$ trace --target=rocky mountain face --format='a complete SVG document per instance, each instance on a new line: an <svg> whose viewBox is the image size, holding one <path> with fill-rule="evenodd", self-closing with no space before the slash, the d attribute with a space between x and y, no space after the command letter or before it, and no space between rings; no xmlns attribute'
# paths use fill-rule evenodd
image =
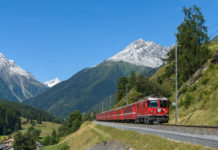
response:
<svg viewBox="0 0 218 150"><path fill-rule="evenodd" d="M48 81L47 81L43 83L49 87L52 87L61 82L62 81L58 78L55 78L55 79Z"/></svg>
<svg viewBox="0 0 218 150"><path fill-rule="evenodd" d="M122 61L131 63L135 65L147 66L148 67L155 68L161 66L163 63L161 59L162 58L165 56L168 51L168 48L161 46L151 41L144 41L143 39L139 39L132 43L123 50L117 54L108 59L108 61L116 61L114 62Z"/></svg>
<svg viewBox="0 0 218 150"><path fill-rule="evenodd" d="M48 88L42 83L36 80L32 75L21 68L20 66L16 65L14 61L12 60L8 60L8 59L4 57L4 55L0 53L0 99L2 99L14 101L18 101L22 102L43 92L47 90Z"/></svg>
<svg viewBox="0 0 218 150"><path fill-rule="evenodd" d="M26 103L40 108L48 111L54 114L61 116L67 116L71 112L77 109L82 112L87 112L91 110L95 106L102 101L107 97L115 93L118 80L123 76L129 76L133 70L137 75L141 73L149 77L154 73L155 73L158 68L155 68L162 64L161 58L165 55L168 49L160 46L152 42L146 42L140 39L131 44L126 48L122 51L116 55L104 61L95 67L83 69L74 75L69 79L58 84L42 94L30 99Z"/></svg>

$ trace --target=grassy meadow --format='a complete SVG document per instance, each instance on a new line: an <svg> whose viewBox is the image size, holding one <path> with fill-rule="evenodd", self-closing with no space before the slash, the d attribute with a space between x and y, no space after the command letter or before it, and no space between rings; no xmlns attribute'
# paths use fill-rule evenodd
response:
<svg viewBox="0 0 218 150"><path fill-rule="evenodd" d="M188 143L181 142L170 140L153 135L147 135L131 131L126 131L94 124L94 123L89 122L85 122L78 131L63 138L59 143L59 144L42 148L42 150L61 150L61 148L65 145L69 145L70 149L71 150L86 150L91 147L98 143L111 140L117 141L129 147L134 148L134 150L159 150L165 148L163 149L172 150L203 150L210 149L200 145L196 145Z"/></svg>

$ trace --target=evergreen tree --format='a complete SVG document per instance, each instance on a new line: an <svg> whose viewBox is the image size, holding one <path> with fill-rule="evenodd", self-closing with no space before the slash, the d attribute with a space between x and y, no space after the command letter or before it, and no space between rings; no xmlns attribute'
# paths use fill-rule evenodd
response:
<svg viewBox="0 0 218 150"><path fill-rule="evenodd" d="M179 25L178 29L178 33L176 34L178 47L177 52L178 50L178 77L179 85L188 80L196 71L199 68L207 61L210 56L208 48L208 41L207 28L204 24L205 20L199 8L195 5L193 7L189 8L183 8L183 11L185 15L184 17L184 21ZM170 62L174 62L175 58L175 48L168 53L168 57L167 61ZM167 68L167 72L168 74L172 74L174 72L173 63L171 63L171 65Z"/></svg>
<svg viewBox="0 0 218 150"><path fill-rule="evenodd" d="M145 93L148 86L148 78L145 78L143 74L141 74L137 77L136 84L136 88L138 92Z"/></svg>
<svg viewBox="0 0 218 150"><path fill-rule="evenodd" d="M135 71L133 71L132 70L131 75L129 79L129 86L131 90L135 85L136 83L136 78Z"/></svg>
<svg viewBox="0 0 218 150"><path fill-rule="evenodd" d="M15 141L13 146L14 150L34 150L36 149L36 145L34 137L28 132L23 134L20 132L18 132L15 136L15 138L14 136Z"/></svg>
<svg viewBox="0 0 218 150"><path fill-rule="evenodd" d="M122 98L123 97L125 96L126 84L128 84L128 81L126 77L121 77L117 85L116 99L116 103L118 103Z"/></svg>

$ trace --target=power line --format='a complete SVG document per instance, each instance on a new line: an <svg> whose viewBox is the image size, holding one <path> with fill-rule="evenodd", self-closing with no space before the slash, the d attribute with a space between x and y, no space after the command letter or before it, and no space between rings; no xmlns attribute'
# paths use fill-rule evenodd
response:
<svg viewBox="0 0 218 150"><path fill-rule="evenodd" d="M212 26L208 27L208 30L210 30L217 26L218 26L218 23L217 23Z"/></svg>
<svg viewBox="0 0 218 150"><path fill-rule="evenodd" d="M216 34L217 32L218 34L218 30L216 31L209 36L209 38L210 38Z"/></svg>

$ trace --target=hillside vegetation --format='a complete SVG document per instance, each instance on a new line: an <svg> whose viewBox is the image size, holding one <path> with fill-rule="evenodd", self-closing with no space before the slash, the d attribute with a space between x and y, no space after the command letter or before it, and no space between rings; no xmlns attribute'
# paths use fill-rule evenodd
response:
<svg viewBox="0 0 218 150"><path fill-rule="evenodd" d="M41 130L40 137L44 137L52 134L52 131L55 130L57 131L60 126L62 125L60 124L59 124L51 122L46 121L42 121L41 124L38 124L36 120L35 122L37 123L33 126L36 130L37 129ZM26 119L25 118L21 118L22 128L22 130L19 130L23 133L27 131L28 129L28 128L32 127L32 124L30 123L26 123Z"/></svg>
<svg viewBox="0 0 218 150"><path fill-rule="evenodd" d="M217 63L218 57L217 55L218 51L218 43L214 43L209 44L209 49L211 53L212 57L200 68L196 72L187 82L182 85L178 92L178 96L179 112L178 111L179 120L178 120L180 124L185 124L206 125L214 125L218 126L218 110L217 108L218 104L218 100L217 96L218 92L218 61ZM175 75L173 74L169 77L165 77L165 71L168 65L168 63L155 73L150 79L153 82L157 83L159 87L163 88L167 88L170 95L169 100L173 102L175 101ZM170 119L170 123L174 123L175 117L174 119L175 114L173 106L171 108Z"/></svg>
<svg viewBox="0 0 218 150"><path fill-rule="evenodd" d="M131 131L126 131L104 126L94 124L94 123L89 122L85 122L78 131L62 139L60 143L56 145L45 147L41 149L44 150L59 150L63 147L67 145L68 145L70 150L86 150L91 147L98 143L104 142L107 141L116 141L128 147L134 148L134 150L155 149L163 149L174 150L172 149L182 150L186 149L187 150L203 150L208 148L202 147L204 146L189 144L190 143L177 142L156 136L152 135L146 135Z"/></svg>
<svg viewBox="0 0 218 150"><path fill-rule="evenodd" d="M29 122L33 123L33 120L37 120L34 122L40 123L43 121L47 121L59 123L62 121L60 119L52 115L47 112L41 110L37 108L20 103L7 101L3 100L0 100L0 135L5 135L10 134L13 132L21 129L21 120L20 118L22 117L27 119L27 122Z"/></svg>

